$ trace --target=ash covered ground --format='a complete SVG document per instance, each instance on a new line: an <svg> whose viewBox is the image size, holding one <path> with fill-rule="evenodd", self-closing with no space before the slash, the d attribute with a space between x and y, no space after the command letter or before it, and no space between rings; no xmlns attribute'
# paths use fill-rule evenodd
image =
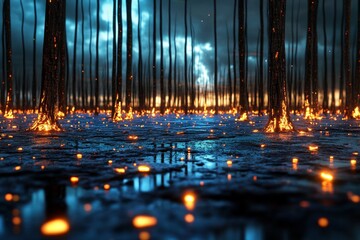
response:
<svg viewBox="0 0 360 240"><path fill-rule="evenodd" d="M18 115L16 119L8 120L0 117L0 239L53 239L41 233L41 226L50 219L59 217L69 220L70 231L56 239L169 239L360 239L360 160L357 154L360 150L360 121L342 121L340 116L311 122L303 120L301 116L291 115L298 132L283 134L266 134L261 131L267 121L267 117L250 116L250 122L236 122L233 115L206 116L194 115L141 116L129 121L113 123L108 115L95 116L83 114L70 115L60 121L64 132L40 133L26 131L36 115ZM157 220L155 225L143 228L134 227L133 219L145 215ZM195 200L189 207L183 197L190 193ZM142 165L150 166L150 173L140 173L137 168ZM332 182L321 177L324 172L333 176ZM80 180L75 184L69 180L75 175ZM351 160L358 160L358 164L351 164ZM299 163L293 163L293 158L297 158ZM320 219L325 219L326 224L320 223Z"/></svg>

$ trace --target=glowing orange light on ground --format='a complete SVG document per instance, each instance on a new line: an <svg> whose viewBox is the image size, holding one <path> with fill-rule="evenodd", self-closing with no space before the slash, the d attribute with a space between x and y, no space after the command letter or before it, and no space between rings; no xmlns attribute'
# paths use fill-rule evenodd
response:
<svg viewBox="0 0 360 240"><path fill-rule="evenodd" d="M121 173L121 174L126 172L125 168L115 168L115 170L114 168L115 172L120 173Z"/></svg>
<svg viewBox="0 0 360 240"><path fill-rule="evenodd" d="M134 227L137 228L146 228L155 226L157 223L157 218L152 216L146 215L139 215L135 217L134 218L132 222Z"/></svg>
<svg viewBox="0 0 360 240"><path fill-rule="evenodd" d="M82 159L82 157L83 157L81 153L79 153L76 155L77 159Z"/></svg>
<svg viewBox="0 0 360 240"><path fill-rule="evenodd" d="M332 181L333 179L333 175L329 173L325 172L321 172L320 174L321 178L325 181Z"/></svg>
<svg viewBox="0 0 360 240"><path fill-rule="evenodd" d="M103 190L109 190L111 188L110 184L104 184L103 188L105 189Z"/></svg>
<svg viewBox="0 0 360 240"><path fill-rule="evenodd" d="M314 152L318 150L318 146L314 145L309 145L308 147L309 151Z"/></svg>
<svg viewBox="0 0 360 240"><path fill-rule="evenodd" d="M74 184L77 184L79 182L79 178L75 176L71 176L73 177L70 177L70 182Z"/></svg>
<svg viewBox="0 0 360 240"><path fill-rule="evenodd" d="M46 236L54 236L66 234L69 230L70 228L69 224L67 220L58 218L59 219L56 219L50 220L44 223L41 227L41 233Z"/></svg>
<svg viewBox="0 0 360 240"><path fill-rule="evenodd" d="M184 217L185 222L189 223L193 223L195 220L195 219L194 215L189 213L188 215L187 213Z"/></svg>
<svg viewBox="0 0 360 240"><path fill-rule="evenodd" d="M145 165L141 165L139 166L138 167L138 171L143 173L150 172L150 167Z"/></svg>
<svg viewBox="0 0 360 240"><path fill-rule="evenodd" d="M194 193L190 192L188 193L186 193L183 198L184 204L186 208L186 209L191 210L193 210L195 208L196 200L196 195Z"/></svg>
<svg viewBox="0 0 360 240"><path fill-rule="evenodd" d="M292 161L293 164L298 164L298 158L293 158Z"/></svg>
<svg viewBox="0 0 360 240"><path fill-rule="evenodd" d="M323 217L322 217L318 219L318 225L323 228L325 228L329 226L329 220L327 218Z"/></svg>
<svg viewBox="0 0 360 240"><path fill-rule="evenodd" d="M227 160L227 162L226 162L228 167L231 167L233 163L231 160Z"/></svg>

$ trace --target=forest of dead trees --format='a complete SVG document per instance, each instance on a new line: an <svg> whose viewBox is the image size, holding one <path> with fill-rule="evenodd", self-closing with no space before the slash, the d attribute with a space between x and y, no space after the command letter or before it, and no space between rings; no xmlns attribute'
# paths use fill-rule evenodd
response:
<svg viewBox="0 0 360 240"><path fill-rule="evenodd" d="M14 61L12 47L11 5L16 1L2 0L1 57L1 75L0 104L1 112L5 113L11 109L22 110L37 110L44 97L43 91L51 91L54 96L51 100L53 107L64 113L71 110L93 111L97 114L101 109L116 111L116 106L121 106L125 111L158 109L163 114L167 109L189 111L212 108L217 112L237 108L241 113L254 110L261 114L268 109L269 102L268 43L271 30L268 23L274 22L268 11L271 0L258 0L257 16L248 16L248 0L231 0L233 12L218 12L219 0L208 1L213 8L213 39L209 40L213 46L214 61L210 81L205 84L199 84L194 66L196 59L194 48L197 38L192 16L197 13L193 11L191 1L182 0L183 15L172 16L175 12L172 0L153 0L149 25L149 36L144 36L142 24L134 24L132 18L134 6L137 6L138 21L141 22L142 5L139 0L114 0L112 10L112 27L106 25L108 40L105 46L99 44L101 0L75 0L75 15L74 40L67 37L68 30L66 24L66 1L46 1L46 5L59 4L64 11L59 13L56 21L45 20L45 32L48 24L57 28L58 36L44 39L43 49L37 49L38 16L46 13L38 12L37 1L33 0L33 16L34 25L31 49L25 47L25 35L24 22L26 21L23 0L19 0L21 7L21 50L22 54L21 61ZM360 4L356 1L357 15L351 14L351 0L307 0L307 25L305 30L299 23L300 0L292 0L291 8L286 8L287 27L283 29L286 43L286 96L290 110L301 111L307 103L316 113L320 110L334 112L339 109L349 116L354 107L359 106L360 86ZM256 63L254 68L249 68L249 18L259 18L258 38L256 42ZM47 63L54 71L47 77L56 79L44 85L44 70L38 67L40 61L44 67ZM218 41L226 39L226 61L219 61ZM218 21L217 16L231 14L232 26L224 26ZM49 50L53 56L54 62L36 56L40 50L45 55ZM176 39L180 27L183 31L185 43L180 45ZM302 46L298 34L306 30L306 47ZM351 19L357 19L355 31L350 30ZM219 28L226 28L227 34L219 36L218 32ZM305 60L299 58L300 51L305 52ZM325 9L327 3L331 1L332 7ZM85 36L85 30L90 30L90 36ZM330 8L332 19L327 16ZM133 50L136 42L137 51ZM191 54L186 50L192 48ZM55 45L56 49L48 50ZM322 19L322 27L318 19ZM70 41L74 47L69 47ZM85 25L85 18L89 24ZM332 28L326 27L330 23Z"/></svg>

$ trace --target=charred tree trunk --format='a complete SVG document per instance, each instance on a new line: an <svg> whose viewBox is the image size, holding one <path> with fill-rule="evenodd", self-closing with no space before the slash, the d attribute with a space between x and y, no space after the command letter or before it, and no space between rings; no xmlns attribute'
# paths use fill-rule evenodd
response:
<svg viewBox="0 0 360 240"><path fill-rule="evenodd" d="M331 68L331 110L333 114L334 114L336 110L335 107L335 86L336 80L335 61L335 55L336 37L336 31L337 13L337 0L334 0L334 9L333 28L332 45L332 49Z"/></svg>
<svg viewBox="0 0 360 240"><path fill-rule="evenodd" d="M96 27L97 25L96 42L96 48L95 67L95 115L98 115L99 113L99 42L100 24L100 0L97 0L97 21Z"/></svg>
<svg viewBox="0 0 360 240"><path fill-rule="evenodd" d="M247 108L246 104L247 100L247 95L245 77L245 24L244 20L245 16L244 0L240 0L239 2L238 9L238 24L239 29L238 33L239 63L239 67L240 89L240 114L246 113L248 109Z"/></svg>
<svg viewBox="0 0 360 240"><path fill-rule="evenodd" d="M171 31L171 0L169 0L168 3L168 34L169 54L169 63L168 82L168 108L172 107L171 106L172 98L172 66L172 50Z"/></svg>
<svg viewBox="0 0 360 240"><path fill-rule="evenodd" d="M82 43L81 50L81 101L81 106L84 111L85 109L85 64L84 49L85 35L84 30L85 32L84 25L84 5L83 0L81 0L81 11L82 17L81 34L82 40L81 45Z"/></svg>
<svg viewBox="0 0 360 240"><path fill-rule="evenodd" d="M160 9L159 7L160 15L160 24L159 28L160 40L160 102L161 100L160 107L160 113L163 114L164 114L165 110L165 98L164 79L164 56L163 37L163 5L162 0L160 0Z"/></svg>
<svg viewBox="0 0 360 240"><path fill-rule="evenodd" d="M237 76L236 51L237 51L236 46L236 20L237 4L238 0L234 0L233 19L233 75L234 79L233 90L233 94L234 94L232 106L235 107L237 106Z"/></svg>
<svg viewBox="0 0 360 240"><path fill-rule="evenodd" d="M113 20L112 18L113 24L112 32L113 36L113 40L112 59L112 105L111 103L112 116L114 116L115 110L116 92L116 74L117 70L116 67L117 61L116 56L117 52L116 35L116 0L113 0Z"/></svg>
<svg viewBox="0 0 360 240"><path fill-rule="evenodd" d="M217 45L217 22L216 5L216 1L218 0L213 0L214 2L214 53L214 83L215 101L215 114L218 114L218 106L219 108L218 99L218 64L217 57L218 52Z"/></svg>
<svg viewBox="0 0 360 240"><path fill-rule="evenodd" d="M60 70L59 68L59 73L58 96L58 108L59 114L61 111L60 117L64 117L66 113L66 106L67 108L66 99L67 92L66 89L66 73L67 69L66 48L66 44L67 40L66 35L66 5L65 1L60 1L59 4L60 9L59 16L59 25L60 31L58 32L59 44L59 54L58 59L60 60L59 64Z"/></svg>
<svg viewBox="0 0 360 240"><path fill-rule="evenodd" d="M293 131L294 129L290 119L287 100L286 85L286 72L285 49L285 24L286 0L269 0L269 53L269 69L268 67L269 75L269 120L265 128L265 132L276 132Z"/></svg>
<svg viewBox="0 0 360 240"><path fill-rule="evenodd" d="M326 21L326 15L325 4L325 0L323 0L322 10L323 18L323 26L324 44L324 67L323 86L323 102L322 107L324 112L326 112L328 108L329 104L328 95L328 83L327 76L328 78L327 69L327 40Z"/></svg>
<svg viewBox="0 0 360 240"><path fill-rule="evenodd" d="M308 21L307 34L306 51L305 82L305 87L304 91L305 97L305 102L307 102L314 111L317 114L318 102L318 92L317 87L318 83L317 81L318 75L317 70L318 72L317 65L317 33L316 29L317 21L317 16L318 0L308 0Z"/></svg>
<svg viewBox="0 0 360 240"><path fill-rule="evenodd" d="M22 15L21 33L22 39L22 54L23 52L22 61L22 109L24 110L26 106L26 90L27 92L26 85L26 53L24 35L24 23L25 19L24 14L24 9L22 0L20 0L20 3Z"/></svg>
<svg viewBox="0 0 360 240"><path fill-rule="evenodd" d="M185 0L184 20L185 28L185 36L184 55L184 79L185 83L184 96L184 103L182 106L186 115L188 112L188 71L187 66L188 68L187 57L187 40L188 34L187 15L187 6L188 0ZM215 1L217 0L213 0Z"/></svg>
<svg viewBox="0 0 360 240"><path fill-rule="evenodd" d="M227 57L228 63L227 62L228 67L227 72L227 77L228 83L227 81L228 87L227 85L228 93L228 105L231 110L232 106L232 94L233 96L232 89L232 83L231 68L230 51L230 46L229 31L227 26L227 53L228 59Z"/></svg>
<svg viewBox="0 0 360 240"><path fill-rule="evenodd" d="M264 59L264 23L263 4L264 0L260 0L260 6L259 4L260 10L260 48L259 59L260 57L259 64L259 107L258 109L259 115L262 115L262 111L264 110L264 87L263 89L264 83L264 69L263 65Z"/></svg>
<svg viewBox="0 0 360 240"><path fill-rule="evenodd" d="M89 6L88 10L90 27L90 32L89 49L89 74L90 84L89 82L90 88L90 108L91 109L93 110L94 106L94 100L93 87L92 62L92 24L91 5L91 1L89 1Z"/></svg>
<svg viewBox="0 0 360 240"><path fill-rule="evenodd" d="M116 120L121 118L122 95L122 55L123 35L122 12L122 1L118 0L118 37L117 58L117 81L115 89L116 93L116 97L114 109L113 118L114 119Z"/></svg>
<svg viewBox="0 0 360 240"><path fill-rule="evenodd" d="M72 92L73 106L76 110L77 106L77 86L76 75L77 61L76 63L77 57L77 42L78 16L78 0L75 0L75 23L74 36L74 40L73 47L74 45L73 54L73 58L72 77Z"/></svg>
<svg viewBox="0 0 360 240"><path fill-rule="evenodd" d="M6 101L5 112L4 116L7 117L11 118L13 117L12 113L13 107L13 75L12 56L11 35L11 25L10 4L10 0L4 0L3 10L4 16L5 30L5 34L6 56L6 83L7 81Z"/></svg>
<svg viewBox="0 0 360 240"><path fill-rule="evenodd" d="M156 108L156 98L157 90L156 71L156 14L157 9L156 6L156 1L158 0L153 0L153 39L153 50L152 69L153 87L153 102L152 104L153 108Z"/></svg>
<svg viewBox="0 0 360 240"><path fill-rule="evenodd" d="M360 4L358 0L358 7L357 24L357 45L356 63L355 82L355 96L353 96L354 100L353 107L359 107L360 103Z"/></svg>
<svg viewBox="0 0 360 240"><path fill-rule="evenodd" d="M126 4L127 22L127 50L126 77L126 99L125 101L126 107L125 109L128 113L131 107L131 91L133 78L132 69L132 49L133 45L132 40L132 14L131 10L132 6L132 0L126 0Z"/></svg>
<svg viewBox="0 0 360 240"><path fill-rule="evenodd" d="M61 70L62 64L59 63L59 59L63 58L65 48L59 48L59 42L64 35L65 17L66 2L61 0L47 0L46 3L45 28L43 54L42 81L41 83L42 87L38 117L30 129L36 131L59 131L60 127L56 119L56 105L58 98L59 74Z"/></svg>
<svg viewBox="0 0 360 240"><path fill-rule="evenodd" d="M138 43L139 47L138 64L138 84L139 104L139 110L144 110L145 108L145 96L143 74L143 58L142 49L141 24L138 24ZM139 22L141 22L141 15L140 4L140 0L138 0L138 12Z"/></svg>
<svg viewBox="0 0 360 240"><path fill-rule="evenodd" d="M344 64L345 76L346 92L345 113L344 113L347 118L352 118L352 112L353 108L352 103L353 103L352 94L352 83L351 79L350 58L350 30L351 4L351 0L345 0L343 1L344 5L343 9L345 17L344 46L343 52L344 50Z"/></svg>

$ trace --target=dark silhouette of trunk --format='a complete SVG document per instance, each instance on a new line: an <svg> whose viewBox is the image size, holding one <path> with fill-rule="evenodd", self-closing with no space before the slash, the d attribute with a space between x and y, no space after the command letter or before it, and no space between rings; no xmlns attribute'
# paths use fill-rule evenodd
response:
<svg viewBox="0 0 360 240"><path fill-rule="evenodd" d="M246 99L247 98L245 78L245 28L244 21L245 15L244 0L239 0L238 11L238 23L239 27L238 36L239 60L239 64L240 92L240 114L247 112Z"/></svg>
<svg viewBox="0 0 360 240"><path fill-rule="evenodd" d="M4 6L4 1L2 6L3 8L2 22L1 37L2 56L1 61L2 59L1 65L1 69L2 73L1 77L0 100L0 109L3 114L5 110L5 99L6 89L6 85L5 81L7 77L6 76L6 54L3 54L6 52L5 41L5 25Z"/></svg>
<svg viewBox="0 0 360 240"><path fill-rule="evenodd" d="M160 99L161 103L160 104L160 113L163 114L164 114L165 110L165 98L164 79L164 57L163 38L163 7L162 0L160 0L160 9L159 7L160 15L160 24L159 28L160 40Z"/></svg>
<svg viewBox="0 0 360 240"><path fill-rule="evenodd" d="M112 18L113 24L112 32L113 34L113 41L112 60L112 103L111 107L112 105L111 111L112 109L112 116L114 116L115 112L116 91L116 74L117 70L116 67L117 61L116 56L117 52L116 35L116 0L113 0L113 20Z"/></svg>
<svg viewBox="0 0 360 240"><path fill-rule="evenodd" d="M306 51L305 82L305 100L309 103L311 108L317 113L318 103L318 83L317 78L318 80L317 57L317 32L316 28L317 24L317 16L318 0L308 0L308 23L307 34Z"/></svg>
<svg viewBox="0 0 360 240"><path fill-rule="evenodd" d="M233 96L232 88L232 84L231 67L230 46L229 31L227 26L227 55L228 57L227 62L228 60L227 66L228 64L227 73L227 77L228 83L227 81L228 97L228 105L231 110L232 106L232 94Z"/></svg>
<svg viewBox="0 0 360 240"><path fill-rule="evenodd" d="M345 111L344 113L347 118L352 118L353 103L352 92L352 87L350 63L350 30L351 4L351 0L344 0L343 3L344 3L343 10L345 18L345 28L343 34L344 32L344 46L343 50L344 58L345 79L346 89L346 94Z"/></svg>
<svg viewBox="0 0 360 240"><path fill-rule="evenodd" d="M217 59L218 55L217 41L217 24L216 1L218 0L213 0L214 2L214 83L215 101L215 114L218 114L219 107L218 100L218 63Z"/></svg>
<svg viewBox="0 0 360 240"><path fill-rule="evenodd" d="M95 67L95 115L98 115L99 111L99 41L100 23L100 0L97 0L97 22L96 27L97 25L96 42L96 48Z"/></svg>
<svg viewBox="0 0 360 240"><path fill-rule="evenodd" d="M262 115L262 111L264 110L264 87L263 89L264 83L264 69L263 65L264 59L264 26L263 1L265 0L260 0L260 6L259 4L260 10L260 48L259 59L260 57L259 64L259 107L258 109L259 115Z"/></svg>
<svg viewBox="0 0 360 240"><path fill-rule="evenodd" d="M76 110L77 106L77 90L76 71L76 67L77 61L76 63L77 57L77 42L78 16L78 0L75 0L75 21L74 38L73 47L74 45L73 54L73 59L72 78L72 92L73 106Z"/></svg>
<svg viewBox="0 0 360 240"><path fill-rule="evenodd" d="M89 6L88 10L90 26L90 32L89 49L89 73L90 85L89 83L90 91L90 109L93 110L94 108L94 100L93 87L93 83L92 66L92 24L91 5L91 1L89 1Z"/></svg>
<svg viewBox="0 0 360 240"><path fill-rule="evenodd" d="M82 20L81 31L82 43L81 50L81 101L82 99L81 104L83 111L85 108L85 67L84 48L85 37L84 30L84 9L83 0L81 0L81 10Z"/></svg>
<svg viewBox="0 0 360 240"><path fill-rule="evenodd" d="M339 97L340 109L342 113L344 109L344 98L343 94L344 90L344 34L345 16L345 12L344 5L345 3L343 1L343 9L341 19L341 28L340 47L341 51L340 62L340 71L339 88L339 92L340 92Z"/></svg>
<svg viewBox="0 0 360 240"><path fill-rule="evenodd" d="M188 112L188 74L187 51L187 40L188 34L187 15L187 4L188 0L185 0L185 3L184 8L185 6L184 15L185 32L185 36L184 54L184 75L185 87L184 92L185 90L184 97L184 104L182 104L185 114L189 113ZM215 1L217 0L213 0Z"/></svg>
<svg viewBox="0 0 360 240"><path fill-rule="evenodd" d="M285 24L286 4L286 0L268 0L269 8L269 61L269 69L268 67L269 75L269 120L265 128L265 132L274 132L293 131L294 129L290 119L287 102L286 83L286 71L285 48Z"/></svg>
<svg viewBox="0 0 360 240"><path fill-rule="evenodd" d="M132 40L132 13L131 15L132 0L126 0L126 4L127 22L127 50L126 77L126 101L125 99L126 107L125 109L128 113L131 107L131 91L133 78L132 69L132 49L133 45Z"/></svg>
<svg viewBox="0 0 360 240"><path fill-rule="evenodd" d="M60 127L56 119L56 104L58 101L58 90L61 68L63 65L59 63L59 59L62 59L65 54L65 48L58 47L61 45L61 40L65 35L64 30L66 15L65 17L66 2L61 0L47 0L46 3L45 28L43 52L42 70L41 95L39 109L39 114L37 119L29 130L42 131L60 130Z"/></svg>
<svg viewBox="0 0 360 240"><path fill-rule="evenodd" d="M176 37L177 29L176 27L177 25L175 20L174 34L173 38L174 46L174 102L173 107L177 107L177 105L176 103L178 99L178 94L177 96L178 91L177 76L177 52Z"/></svg>
<svg viewBox="0 0 360 240"><path fill-rule="evenodd" d="M298 0L297 12L296 21L296 29L295 40L294 59L294 68L293 72L294 76L294 109L299 111L301 108L301 103L302 105L301 99L301 92L299 93L298 89L301 89L301 84L299 81L299 75L300 74L296 73L300 71L300 67L298 65L298 55L299 35L299 26L300 6L300 0ZM299 108L297 107L300 106Z"/></svg>
<svg viewBox="0 0 360 240"><path fill-rule="evenodd" d="M239 1L235 0L234 0L233 19L233 74L234 82L233 87L233 95L234 93L232 107L236 107L237 105L237 76L236 51L237 51L236 46L236 21L237 3Z"/></svg>
<svg viewBox="0 0 360 240"><path fill-rule="evenodd" d="M105 68L106 74L106 86L103 87L104 90L102 91L104 92L103 97L103 104L105 109L109 109L108 108L110 104L110 83L109 70L110 66L109 61L110 63L109 56L109 47L110 41L107 41L106 44L106 70ZM108 22L107 31L107 39L109 39L110 31L110 22Z"/></svg>
<svg viewBox="0 0 360 240"><path fill-rule="evenodd" d="M115 110L113 114L113 119L120 117L122 117L118 115L122 113L117 110L121 109L122 103L122 55L123 35L122 12L122 1L118 0L118 38L117 59L117 82L115 90L116 91Z"/></svg>
<svg viewBox="0 0 360 240"><path fill-rule="evenodd" d="M142 46L142 40L141 31L141 24L138 24L138 43L139 47L138 64L138 84L139 104L139 110L144 110L145 108L145 96L143 74L143 65ZM139 22L141 22L141 17L140 0L138 0L138 12Z"/></svg>
<svg viewBox="0 0 360 240"><path fill-rule="evenodd" d="M168 3L168 33L169 55L169 63L168 82L168 103L167 105L169 109L171 107L172 97L172 66L172 50L171 31L171 0L169 0Z"/></svg>
<svg viewBox="0 0 360 240"><path fill-rule="evenodd" d="M191 89L190 102L190 106L191 110L195 110L195 96L196 98L195 89L195 78L194 74L195 58L194 50L195 40L195 32L194 27L192 21L192 15L190 12L190 22L191 40Z"/></svg>
<svg viewBox="0 0 360 240"><path fill-rule="evenodd" d="M22 15L21 33L22 39L22 109L24 110L26 106L26 90L27 92L26 85L26 53L24 35L24 20L25 22L24 15L24 11L23 4L22 0L20 0L20 3Z"/></svg>
<svg viewBox="0 0 360 240"><path fill-rule="evenodd" d="M328 94L328 83L327 76L328 78L327 71L327 40L326 21L326 15L325 4L325 0L323 0L322 10L323 18L323 26L324 44L324 67L323 86L323 105L322 107L324 112L327 111L329 105Z"/></svg>
<svg viewBox="0 0 360 240"><path fill-rule="evenodd" d="M331 110L333 114L334 114L336 110L335 107L335 87L336 79L335 60L335 55L336 37L336 31L337 13L337 0L334 0L334 7L333 28L332 45L332 49L331 68Z"/></svg>
<svg viewBox="0 0 360 240"><path fill-rule="evenodd" d="M7 84L6 97L5 116L10 117L12 117L13 103L13 75L12 56L11 35L11 25L10 4L10 0L4 0L3 10L5 27L5 34L6 56L6 80Z"/></svg>
<svg viewBox="0 0 360 240"><path fill-rule="evenodd" d="M153 39L153 51L152 68L153 86L153 104L152 102L153 108L156 108L156 92L157 87L156 80L156 14L157 9L156 6L156 1L158 0L153 0Z"/></svg>
<svg viewBox="0 0 360 240"><path fill-rule="evenodd" d="M59 72L58 96L58 111L64 114L62 115L65 116L67 107L66 100L67 91L66 90L66 80L67 62L68 64L66 57L66 43L67 45L66 36L66 6L65 1L60 1L59 3L61 11L59 13L60 22L58 23L59 25L60 31L58 32L59 44L59 57L58 57L60 61L59 63L60 67Z"/></svg>
<svg viewBox="0 0 360 240"><path fill-rule="evenodd" d="M359 107L360 103L360 3L358 2L357 24L357 40L356 47L357 51L356 58L356 66L355 77L354 82L355 80L355 87L354 85L355 90L355 94L353 97L354 101L353 103L353 107Z"/></svg>

